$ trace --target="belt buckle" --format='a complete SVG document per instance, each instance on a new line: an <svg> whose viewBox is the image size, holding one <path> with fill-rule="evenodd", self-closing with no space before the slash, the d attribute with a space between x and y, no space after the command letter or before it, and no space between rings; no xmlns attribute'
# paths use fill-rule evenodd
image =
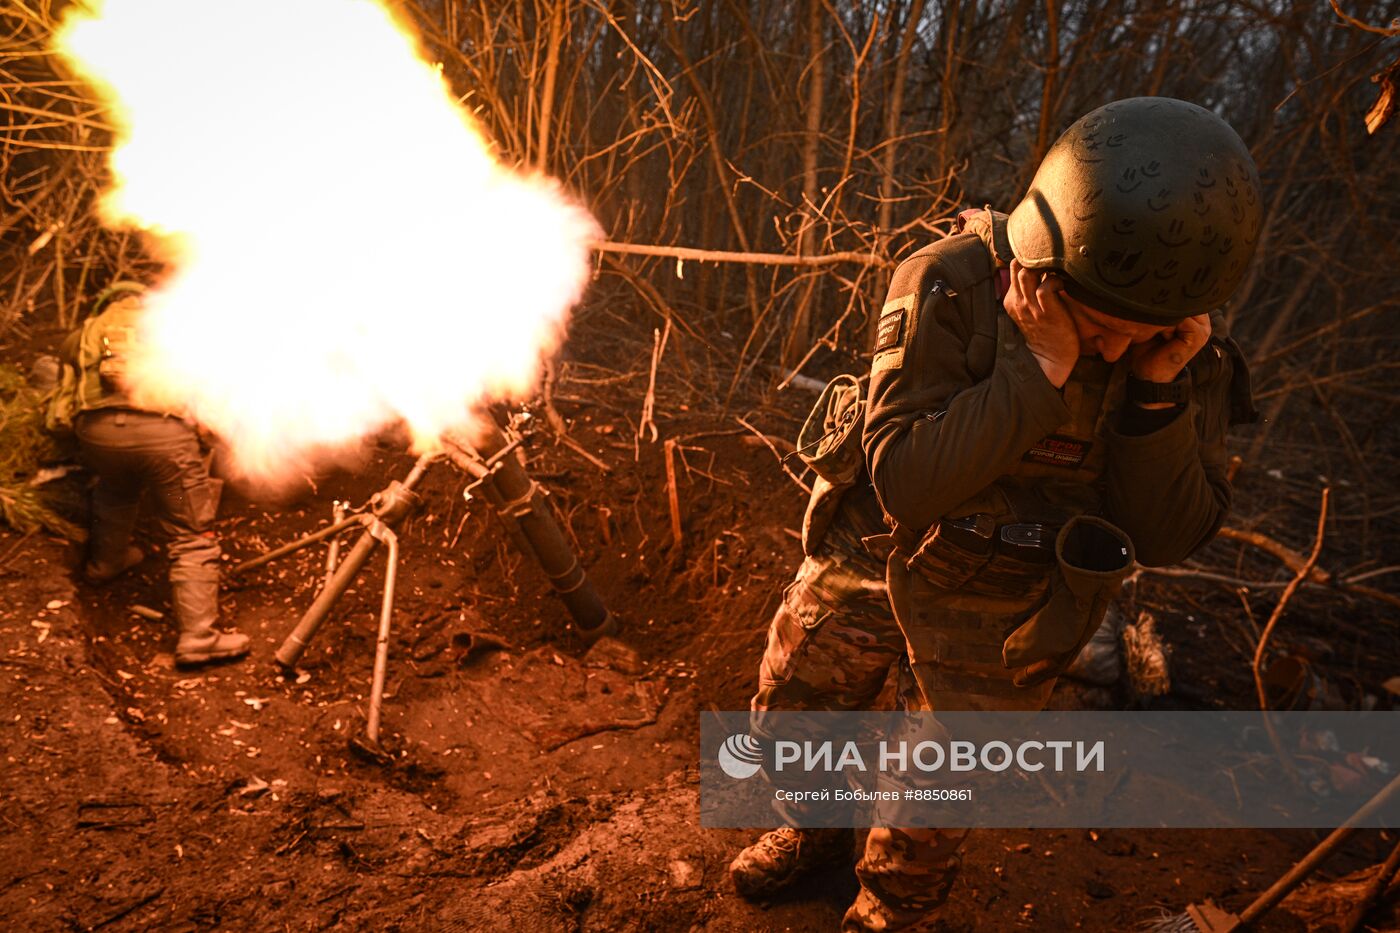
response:
<svg viewBox="0 0 1400 933"><path fill-rule="evenodd" d="M1048 564L1054 561L1054 540L1057 529L1053 526L1040 523L1009 523L1001 526L998 531L997 547L999 552L1007 556L1030 563Z"/></svg>

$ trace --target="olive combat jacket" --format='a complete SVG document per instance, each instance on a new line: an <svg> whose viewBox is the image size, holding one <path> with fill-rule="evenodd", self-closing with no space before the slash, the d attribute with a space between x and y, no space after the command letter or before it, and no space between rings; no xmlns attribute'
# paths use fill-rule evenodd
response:
<svg viewBox="0 0 1400 933"><path fill-rule="evenodd" d="M987 211L968 222L965 231L917 252L897 269L879 322L862 441L874 493L894 534L887 536L886 577L892 609L906 638L910 666L926 702L933 709L1041 709L1057 676L1096 628L1135 558L1149 565L1179 561L1211 538L1222 523L1230 499L1224 438L1229 425L1237 352L1219 331L1191 363L1192 399L1182 412L1124 411L1129 363L1082 357L1061 390L1051 385L998 299L998 270L1010 261L1003 216ZM941 520L962 519L992 534L992 549L969 550L938 529ZM1057 535L1052 559L1004 549L1002 534L1028 532ZM1069 528L1107 542L1105 550L1071 559L1081 548L1066 546Z"/></svg>
<svg viewBox="0 0 1400 933"><path fill-rule="evenodd" d="M1223 335L1223 319L1214 316L1215 335L1189 364L1193 399L1183 412L1151 433L1131 434L1118 430L1127 362L1114 365L1083 357L1063 391L1053 387L1001 306L996 287L997 269L1009 262L1004 216L987 211L971 220L962 233L928 246L899 265L879 323L863 432L864 459L878 499L888 519L916 541L941 519L991 511L1001 520L1058 523L1083 512L1099 514L1128 533L1141 563L1156 566L1180 561L1215 536L1231 502L1224 437L1229 424L1249 417L1247 377L1237 348ZM1094 422L1088 439L1061 440L1066 428L1089 417ZM994 313L997 333L990 354L977 345L989 339L981 320Z"/></svg>

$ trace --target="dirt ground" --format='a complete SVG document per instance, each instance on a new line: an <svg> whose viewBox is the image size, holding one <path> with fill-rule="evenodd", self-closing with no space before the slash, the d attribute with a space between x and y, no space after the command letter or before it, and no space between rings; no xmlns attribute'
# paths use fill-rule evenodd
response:
<svg viewBox="0 0 1400 933"><path fill-rule="evenodd" d="M124 579L100 589L74 582L77 547L42 535L0 534L0 914L9 930L834 930L856 887L849 869L832 870L769 905L749 905L729 888L725 865L752 833L699 828L696 742L701 709L746 709L769 616L796 562L803 493L782 473L770 448L793 436L812 396L793 389L751 409L690 411L680 386L657 398L659 436L678 440L683 545L672 544L662 444L635 439L646 368L629 378L577 359L562 366L554 400L573 442L609 467L607 473L539 424L528 446L530 471L544 486L602 595L623 620L619 642L586 651L537 567L517 553L482 501L463 502L464 475L438 464L420 487L426 508L401 531L402 551L385 714L393 762L362 759L348 742L362 730L384 566L377 555L290 677L279 671L271 654L316 592L326 555L319 545L225 585L224 615L254 640L251 660L192 673L173 667L173 625L133 615L133 604L165 612L164 560L157 553ZM947 911L947 930L1124 930L1209 897L1238 910L1320 838L1304 831L978 831L967 844L964 873ZM1177 688L1156 705L1247 707L1252 686L1231 644L1231 596L1192 596L1147 583L1135 595L1162 618ZM282 503L254 502L230 486L216 525L231 563L325 525L335 498L359 505L413 462L388 438L354 470L334 472ZM1350 668L1370 691L1394 672L1395 634L1309 628L1333 652L1364 659ZM1341 919L1338 889L1322 883L1273 914L1261 930L1324 930ZM1326 881L1377 863L1394 844L1393 834L1361 833L1326 869ZM1064 688L1059 705L1127 702L1120 693ZM1275 496L1259 473L1244 473L1243 496ZM504 650L466 651L473 634L501 638ZM1398 929L1393 909L1370 928ZM1303 598L1297 615L1320 618Z"/></svg>

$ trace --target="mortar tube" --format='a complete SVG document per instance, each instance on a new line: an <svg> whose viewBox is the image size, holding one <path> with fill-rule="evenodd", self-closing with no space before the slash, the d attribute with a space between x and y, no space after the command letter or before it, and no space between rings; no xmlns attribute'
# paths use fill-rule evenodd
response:
<svg viewBox="0 0 1400 933"><path fill-rule="evenodd" d="M590 643L601 637L617 633L617 623L600 598L545 502L538 486L528 475L516 456L512 453L499 458L487 482L494 488L493 501L503 518L514 523L575 622L581 636ZM479 456L489 460L507 447L508 443L503 433L493 424L488 424L485 431L473 439Z"/></svg>
<svg viewBox="0 0 1400 933"><path fill-rule="evenodd" d="M502 498L492 482L487 481L481 484L478 488L480 494L496 512L501 520L512 543L521 554L533 554L533 548L529 541L523 534L519 524L508 512L506 500Z"/></svg>

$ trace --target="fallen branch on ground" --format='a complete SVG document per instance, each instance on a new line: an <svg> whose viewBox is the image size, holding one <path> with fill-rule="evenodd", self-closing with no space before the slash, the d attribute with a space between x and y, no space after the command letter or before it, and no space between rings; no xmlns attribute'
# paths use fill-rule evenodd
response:
<svg viewBox="0 0 1400 933"><path fill-rule="evenodd" d="M1222 527L1218 533L1218 537L1247 543L1276 557L1291 571L1298 573L1307 562L1307 558L1281 543L1258 532ZM1332 574L1321 568L1313 567L1308 574L1308 581L1321 585L1329 585L1332 581Z"/></svg>

